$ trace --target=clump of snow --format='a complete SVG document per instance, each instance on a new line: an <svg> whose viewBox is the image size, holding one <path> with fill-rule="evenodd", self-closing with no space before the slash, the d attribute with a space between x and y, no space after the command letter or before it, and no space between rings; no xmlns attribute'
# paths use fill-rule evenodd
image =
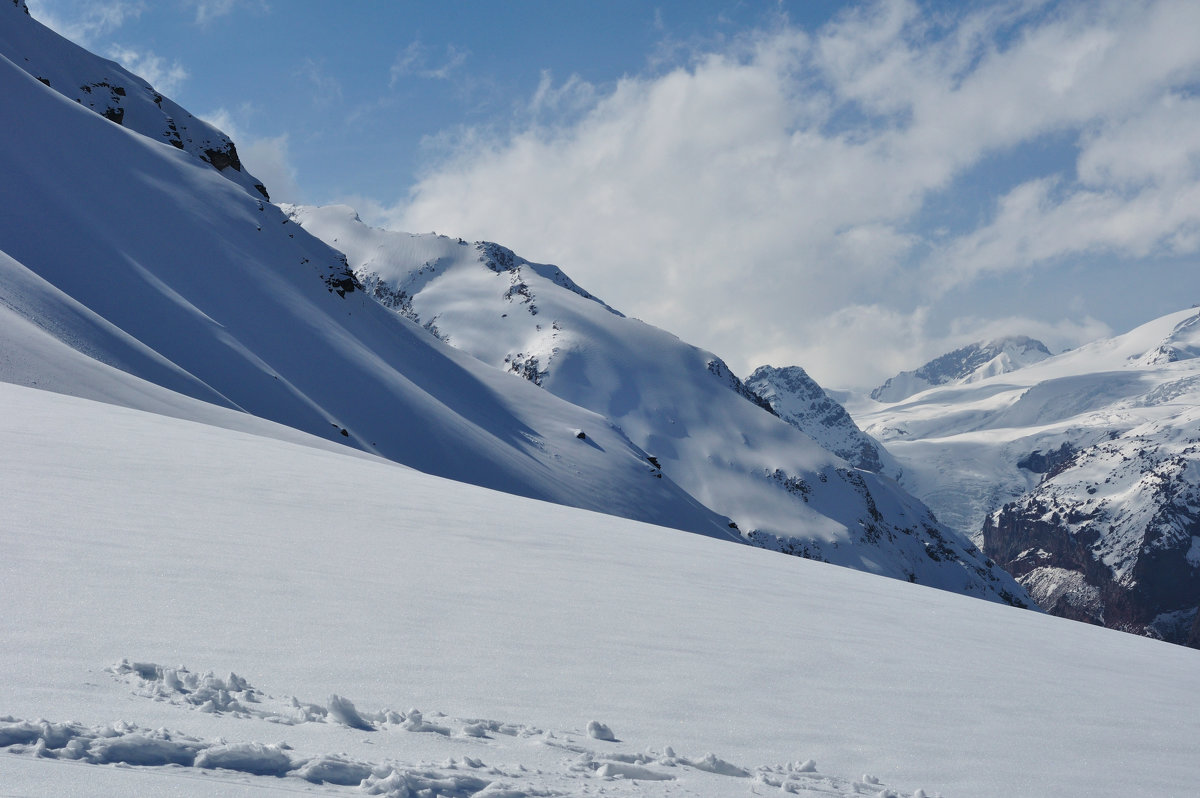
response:
<svg viewBox="0 0 1200 798"><path fill-rule="evenodd" d="M367 795L384 795L390 798L407 798L407 796L444 796L444 798L466 798L480 793L488 787L490 783L477 777L443 773L431 770L403 769L399 770L393 769L387 775L379 776L373 774L365 779L360 785L360 790Z"/></svg>
<svg viewBox="0 0 1200 798"><path fill-rule="evenodd" d="M720 758L710 752L699 759L691 760L679 760L697 769L716 774L743 778L751 776L749 772Z"/></svg>
<svg viewBox="0 0 1200 798"><path fill-rule="evenodd" d="M237 743L207 747L196 756L195 767L209 769L219 768L263 776L283 776L294 768L289 755L277 745L256 743Z"/></svg>
<svg viewBox="0 0 1200 798"><path fill-rule="evenodd" d="M423 733L434 733L449 736L451 732L450 728L425 721L422 713L418 710L414 708L405 713L404 719L400 725L407 731Z"/></svg>
<svg viewBox="0 0 1200 798"><path fill-rule="evenodd" d="M375 727L360 715L351 701L333 693L328 702L328 713L334 720L351 728L367 731L374 731Z"/></svg>
<svg viewBox="0 0 1200 798"><path fill-rule="evenodd" d="M674 780L674 776L670 774L652 770L638 765L610 761L602 764L595 771L596 776L602 778L615 778L619 777L634 780L642 780L661 781Z"/></svg>
<svg viewBox="0 0 1200 798"><path fill-rule="evenodd" d="M605 741L616 741L615 735L610 727L596 720L592 720L587 725L587 732L588 736L594 739Z"/></svg>
<svg viewBox="0 0 1200 798"><path fill-rule="evenodd" d="M336 755L323 755L310 760L296 771L296 775L305 780L316 784L325 783L350 786L357 785L372 774L371 765Z"/></svg>

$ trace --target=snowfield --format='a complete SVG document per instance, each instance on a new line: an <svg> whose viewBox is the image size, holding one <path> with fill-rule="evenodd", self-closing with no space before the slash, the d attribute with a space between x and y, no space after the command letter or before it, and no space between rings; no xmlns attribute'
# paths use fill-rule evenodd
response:
<svg viewBox="0 0 1200 798"><path fill-rule="evenodd" d="M9 384L0 384L0 474L6 494L0 505L0 594L5 655L0 656L0 793L11 795L243 794L303 790L319 794L450 795L800 795L1112 796L1189 794L1199 777L1193 748L1200 731L1200 654L1192 650L749 547L450 482L318 441L278 440L275 426L236 431Z"/></svg>

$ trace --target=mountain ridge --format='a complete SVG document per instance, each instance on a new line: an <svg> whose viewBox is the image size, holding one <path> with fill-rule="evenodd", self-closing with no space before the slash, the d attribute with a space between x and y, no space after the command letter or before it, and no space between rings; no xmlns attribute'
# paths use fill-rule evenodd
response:
<svg viewBox="0 0 1200 798"><path fill-rule="evenodd" d="M568 279L559 267L530 262L495 244L369 228L350 207L285 207L293 220L343 252L360 280L383 302L452 346L610 420L699 502L731 520L739 537L755 545L898 578L1028 604L1003 573L903 493L893 480L857 468L823 447L799 427L781 420L772 405L734 374L716 354L691 346L669 333L620 314ZM840 429L829 436L842 439L847 431ZM824 416L812 417L818 427Z"/></svg>

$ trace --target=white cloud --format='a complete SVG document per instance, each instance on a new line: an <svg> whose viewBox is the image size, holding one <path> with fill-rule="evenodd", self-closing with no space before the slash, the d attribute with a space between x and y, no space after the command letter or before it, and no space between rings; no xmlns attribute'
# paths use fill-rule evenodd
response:
<svg viewBox="0 0 1200 798"><path fill-rule="evenodd" d="M225 108L220 108L212 112L201 115L202 119L215 127L236 142L241 136L240 124L236 120L234 114Z"/></svg>
<svg viewBox="0 0 1200 798"><path fill-rule="evenodd" d="M323 59L314 59L310 57L305 60L298 70L297 74L308 79L314 89L313 104L319 107L327 106L341 100L343 93L341 84L328 70Z"/></svg>
<svg viewBox="0 0 1200 798"><path fill-rule="evenodd" d="M27 5L32 16L61 35L85 47L91 47L99 40L121 27L126 20L139 18L147 6L142 0L77 0L73 2L61 0L28 0Z"/></svg>
<svg viewBox="0 0 1200 798"><path fill-rule="evenodd" d="M412 75L426 79L447 80L454 76L466 62L470 54L467 50L457 47L452 44L447 45L442 56L436 59L428 47L418 40L412 42L403 50L398 53L389 71L389 87L393 88L404 77Z"/></svg>
<svg viewBox="0 0 1200 798"><path fill-rule="evenodd" d="M237 0L195 0L189 4L195 7L195 23L201 25L205 25L216 19L231 13L237 3Z"/></svg>
<svg viewBox="0 0 1200 798"><path fill-rule="evenodd" d="M800 362L821 377L865 382L884 367L852 364L875 335L889 335L879 362L911 369L927 345L955 336L946 326L955 314L936 305L949 289L967 290L984 276L1007 272L1036 275L1071 257L1089 254L1134 258L1196 252L1200 244L1200 127L1190 86L1200 77L1199 4L1191 2L1012 3L936 20L912 2L893 0L854 10L814 34L784 26L745 37L658 75L625 78L609 89L543 78L530 102L532 121L509 132L480 128L458 133L459 145L415 186L410 197L383 215L392 227L500 240L531 258L554 261L613 305L719 352L744 371L766 357L777 363ZM1040 174L1013 179L991 173L999 187L990 216L971 229L922 230L921 213L931 198L960 190L959 182L997 157L1016 160L1050 134L1076 144L1079 161L1042 165ZM981 295L978 319L995 316ZM1081 330L1098 328L1086 318L1073 321Z"/></svg>
<svg viewBox="0 0 1200 798"><path fill-rule="evenodd" d="M279 137L251 139L239 145L239 154L246 169L265 185L273 202L303 202L304 198L297 183L297 173L290 160L288 135L284 134Z"/></svg>
<svg viewBox="0 0 1200 798"><path fill-rule="evenodd" d="M118 62L127 69L145 79L158 91L166 95L173 95L178 91L188 76L187 70L176 60L169 63L162 57L150 51L143 51L118 45L114 45L107 50L107 55Z"/></svg>
<svg viewBox="0 0 1200 798"><path fill-rule="evenodd" d="M300 203L306 201L297 182L297 171L292 162L289 150L289 137L286 133L275 137L253 137L248 134L239 120L254 113L254 109L244 105L235 114L224 107L203 115L203 119L229 136L234 142L238 150L239 157L246 171L258 178L267 189L272 201Z"/></svg>

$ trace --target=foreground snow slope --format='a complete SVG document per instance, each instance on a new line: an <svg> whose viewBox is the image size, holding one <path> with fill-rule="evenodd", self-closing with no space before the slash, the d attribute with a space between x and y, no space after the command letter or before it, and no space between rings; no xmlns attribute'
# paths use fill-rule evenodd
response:
<svg viewBox="0 0 1200 798"><path fill-rule="evenodd" d="M0 157L5 213L0 218L0 304L14 320L0 328L1 378L31 384L55 372L60 391L141 406L142 387L112 386L109 396L98 395L92 369L41 338L37 344L72 360L70 364L30 358L29 336L46 335L80 353L187 396L237 409L455 479L715 535L727 535L726 522L656 472L644 454L606 420L488 368L385 310L358 290L340 255L289 222L277 208L250 195L191 154L123 128L55 92L0 56L0 92L18 113L6 118ZM0 29L26 18L11 9L0 14Z"/></svg>
<svg viewBox="0 0 1200 798"><path fill-rule="evenodd" d="M777 416L714 355L639 320L626 318L573 282L557 266L527 262L502 246L486 242L472 244L442 236L405 234L369 227L347 206L319 208L284 206L294 220L346 254L360 281L384 304L486 364L514 372L559 397L608 418L661 465L663 473L711 510L734 519L745 540L760 546L993 600L1029 603L1023 589L970 545L942 526L891 479L853 467L814 440L840 451L858 451L866 439L844 415L830 419L818 412L807 421L812 437Z"/></svg>
<svg viewBox="0 0 1200 798"><path fill-rule="evenodd" d="M305 788L328 794L403 792L397 785L443 784L446 795L466 795L507 785L510 794L733 795L811 789L810 795L939 794L950 796L1179 796L1200 782L1193 744L1200 734L1200 652L756 549L448 482L392 464L0 383L1 558L0 775L4 792L23 795L218 794ZM608 725L619 743L587 736L592 720ZM146 763L114 770L86 761ZM346 783L309 785L303 775Z"/></svg>

